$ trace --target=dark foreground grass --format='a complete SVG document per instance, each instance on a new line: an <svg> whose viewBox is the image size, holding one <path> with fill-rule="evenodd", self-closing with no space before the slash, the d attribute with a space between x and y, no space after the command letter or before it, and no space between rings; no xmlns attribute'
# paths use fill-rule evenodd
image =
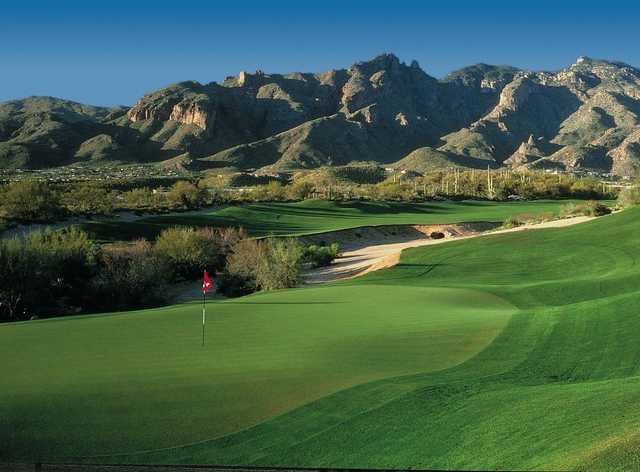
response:
<svg viewBox="0 0 640 472"><path fill-rule="evenodd" d="M332 202L320 200L308 200L296 203L258 203L176 215L148 217L137 221L107 221L87 223L83 227L97 239L105 241L135 239L141 237L153 239L165 228L177 225L206 226L243 226L252 236L285 235L298 235L374 225L450 223L483 221L502 222L508 217L523 214L537 215L544 213L557 214L561 206L571 200L543 200L524 202L501 202L477 201L412 203L374 202Z"/></svg>
<svg viewBox="0 0 640 472"><path fill-rule="evenodd" d="M555 470L639 470L640 412L640 270L636 255L640 240L640 210L630 210L573 227L496 235L404 251L400 265L351 281L318 288L278 292L215 305L217 324L209 328L219 347L198 351L197 305L148 312L0 326L0 355L11 360L2 393L0 415L10 420L2 433L3 454L92 455L118 451L116 455L86 458L90 461L158 463L215 463L275 466ZM207 440L221 431L213 422L227 413L235 433ZM249 412L250 406L262 404L264 410ZM233 395L250 392L244 399Z"/></svg>

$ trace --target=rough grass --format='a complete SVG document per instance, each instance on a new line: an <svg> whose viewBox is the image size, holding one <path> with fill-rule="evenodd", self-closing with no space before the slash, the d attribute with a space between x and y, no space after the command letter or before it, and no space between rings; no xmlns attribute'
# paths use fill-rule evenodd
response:
<svg viewBox="0 0 640 472"><path fill-rule="evenodd" d="M222 209L168 216L154 216L131 222L93 222L83 225L98 240L136 239L140 237L155 238L162 229L176 225L244 226L253 236L281 235L299 235L373 225L450 223L484 221L499 222L514 214L527 213L533 215L553 213L557 215L563 204L572 201L560 200L544 200L525 202L500 202L478 201L413 203L367 202L334 202L318 200L309 200L296 203L259 203L227 207Z"/></svg>

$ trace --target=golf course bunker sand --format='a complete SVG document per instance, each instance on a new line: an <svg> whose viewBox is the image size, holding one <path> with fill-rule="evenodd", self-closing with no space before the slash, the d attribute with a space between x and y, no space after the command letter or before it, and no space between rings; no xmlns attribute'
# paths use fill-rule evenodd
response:
<svg viewBox="0 0 640 472"><path fill-rule="evenodd" d="M483 222L435 225L403 225L363 227L317 234L299 238L303 244L327 244L338 243L340 247L340 256L329 266L307 271L304 275L305 282L310 284L327 282L360 276L370 272L394 266L399 262L401 251L410 248L443 243L453 240L465 239L490 234L496 234L534 229L557 228L568 226L588 221L595 217L580 216L533 224L529 224L507 229L499 229L500 223Z"/></svg>

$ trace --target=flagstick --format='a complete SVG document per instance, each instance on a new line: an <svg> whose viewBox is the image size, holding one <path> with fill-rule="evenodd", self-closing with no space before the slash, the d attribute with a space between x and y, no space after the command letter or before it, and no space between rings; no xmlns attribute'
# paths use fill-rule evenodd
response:
<svg viewBox="0 0 640 472"><path fill-rule="evenodd" d="M204 348L205 342L205 330L206 310L206 291L203 290L203 308L202 314L203 312L202 323L202 345Z"/></svg>

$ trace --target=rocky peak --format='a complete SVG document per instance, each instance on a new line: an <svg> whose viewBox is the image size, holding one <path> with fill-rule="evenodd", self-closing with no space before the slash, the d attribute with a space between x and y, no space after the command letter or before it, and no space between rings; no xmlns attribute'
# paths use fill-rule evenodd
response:
<svg viewBox="0 0 640 472"><path fill-rule="evenodd" d="M592 62L592 59L587 56L579 56L576 60L575 65L584 65Z"/></svg>
<svg viewBox="0 0 640 472"><path fill-rule="evenodd" d="M518 110L522 105L537 88L537 84L528 77L524 75L523 77L516 79L504 87L500 95L499 103L495 111L501 113L507 111L513 112Z"/></svg>
<svg viewBox="0 0 640 472"><path fill-rule="evenodd" d="M526 141L521 143L519 147L509 158L504 161L505 164L515 168L525 165L543 158L545 154L538 141L534 137L532 133Z"/></svg>
<svg viewBox="0 0 640 472"><path fill-rule="evenodd" d="M489 92L500 92L506 84L512 81L519 70L515 68L506 66L496 66L480 63L453 72L447 75L442 81L446 83L453 83L463 87L472 87L486 93Z"/></svg>
<svg viewBox="0 0 640 472"><path fill-rule="evenodd" d="M393 54L386 53L377 56L368 61L358 62L353 65L349 70L350 73L368 76L380 71L383 70L393 73L397 72L404 64L401 63L398 57Z"/></svg>
<svg viewBox="0 0 640 472"><path fill-rule="evenodd" d="M640 79L640 71L637 69L625 63L617 61L610 61L590 58L585 56L580 56L575 63L563 71L586 73L596 77L602 81L612 82L619 81L636 81Z"/></svg>

